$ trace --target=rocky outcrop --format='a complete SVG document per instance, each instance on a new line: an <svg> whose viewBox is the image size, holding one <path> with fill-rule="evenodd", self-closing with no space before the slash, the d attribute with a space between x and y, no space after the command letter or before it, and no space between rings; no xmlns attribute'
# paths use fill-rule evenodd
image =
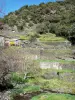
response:
<svg viewBox="0 0 75 100"><path fill-rule="evenodd" d="M9 95L10 93L10 91L6 91L4 92L0 92L0 100L11 100Z"/></svg>

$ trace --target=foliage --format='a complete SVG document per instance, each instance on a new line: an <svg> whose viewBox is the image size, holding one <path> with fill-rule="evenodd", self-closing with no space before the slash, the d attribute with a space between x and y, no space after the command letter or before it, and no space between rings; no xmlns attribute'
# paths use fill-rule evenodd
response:
<svg viewBox="0 0 75 100"><path fill-rule="evenodd" d="M72 24L70 28L68 34L69 32L69 36L71 36L75 37L75 23L73 24Z"/></svg>
<svg viewBox="0 0 75 100"><path fill-rule="evenodd" d="M51 42L55 42L53 41L58 42L62 42L66 40L67 39L65 39L61 37L56 37L55 34L47 33L49 34L45 34L41 35L40 36L39 40L45 42L49 42L47 41Z"/></svg>
<svg viewBox="0 0 75 100"><path fill-rule="evenodd" d="M39 24L36 28L38 33L40 34L44 34L47 33L47 26L43 23L44 24Z"/></svg>
<svg viewBox="0 0 75 100"><path fill-rule="evenodd" d="M32 85L34 86L29 86L25 88L24 87L24 91L29 92L33 92L40 91L40 87L37 85Z"/></svg>
<svg viewBox="0 0 75 100"><path fill-rule="evenodd" d="M72 96L68 94L57 94L45 93L46 94L41 94L32 98L31 100L62 100L60 99L65 100L74 100L75 96Z"/></svg>
<svg viewBox="0 0 75 100"><path fill-rule="evenodd" d="M56 28L55 24L51 23L49 21L42 23L36 26L38 27L36 27L37 33L42 34L51 33L55 33Z"/></svg>
<svg viewBox="0 0 75 100"><path fill-rule="evenodd" d="M75 15L75 1L73 0L65 0L62 2L49 2L45 4L46 3L42 3L38 5L27 6L29 5L24 6L18 10L14 12L10 13L2 19L0 20L3 20L4 23L6 23L10 26L14 26L15 25L17 26L18 30L24 31L25 28L29 29L29 28L34 30L35 31L40 34L52 33L57 35L58 36L62 36L66 38L70 37L69 36L69 35L72 36L75 34L73 31L74 31ZM30 36L31 38L35 36ZM35 26L35 30L34 28Z"/></svg>
<svg viewBox="0 0 75 100"><path fill-rule="evenodd" d="M19 36L20 38L20 40L29 40L29 36L25 35L27 36L24 35Z"/></svg>
<svg viewBox="0 0 75 100"><path fill-rule="evenodd" d="M11 73L11 81L17 83L17 84L20 83L25 83L26 80L24 79L24 75L21 74L17 72L15 73Z"/></svg>
<svg viewBox="0 0 75 100"><path fill-rule="evenodd" d="M56 34L57 36L61 36L68 37L68 28L69 30L68 26L64 25L57 24L59 25L57 25Z"/></svg>
<svg viewBox="0 0 75 100"><path fill-rule="evenodd" d="M30 40L32 42L36 40L37 37L38 39L39 35L36 33L30 33L28 34L29 38L29 42Z"/></svg>
<svg viewBox="0 0 75 100"><path fill-rule="evenodd" d="M64 0L69 3L75 4L75 0Z"/></svg>

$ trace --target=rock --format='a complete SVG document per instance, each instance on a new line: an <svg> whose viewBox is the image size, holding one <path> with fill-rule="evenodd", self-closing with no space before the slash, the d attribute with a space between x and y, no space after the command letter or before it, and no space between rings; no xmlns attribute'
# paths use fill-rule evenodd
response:
<svg viewBox="0 0 75 100"><path fill-rule="evenodd" d="M6 92L0 92L0 100L11 100L10 97L10 93L12 92L8 91L4 91Z"/></svg>
<svg viewBox="0 0 75 100"><path fill-rule="evenodd" d="M75 82L75 73L71 73L68 72L64 73L60 73L60 76L59 76L61 80L67 81L70 82Z"/></svg>
<svg viewBox="0 0 75 100"><path fill-rule="evenodd" d="M44 74L42 77L46 79L50 79L58 77L58 76L57 72L53 71L54 72L49 72Z"/></svg>

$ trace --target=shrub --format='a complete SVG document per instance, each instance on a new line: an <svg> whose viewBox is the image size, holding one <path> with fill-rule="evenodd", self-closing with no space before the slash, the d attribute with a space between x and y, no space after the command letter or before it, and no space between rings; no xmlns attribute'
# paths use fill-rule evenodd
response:
<svg viewBox="0 0 75 100"><path fill-rule="evenodd" d="M36 27L37 33L42 34L48 33L48 30L46 25L45 24L45 23L41 24L40 24Z"/></svg>
<svg viewBox="0 0 75 100"><path fill-rule="evenodd" d="M17 73L12 73L11 78L12 82L21 83L25 83L24 75L20 75L22 74L15 72Z"/></svg>
<svg viewBox="0 0 75 100"><path fill-rule="evenodd" d="M56 35L58 36L62 36L67 37L68 35L68 29L70 28L65 25L61 25L59 24L56 28Z"/></svg>
<svg viewBox="0 0 75 100"><path fill-rule="evenodd" d="M69 32L69 36L71 36L75 37L75 22L74 25L73 23L69 29L68 34Z"/></svg>
<svg viewBox="0 0 75 100"><path fill-rule="evenodd" d="M33 42L34 40L35 42L36 38L38 38L40 36L36 33L29 33L29 41Z"/></svg>
<svg viewBox="0 0 75 100"><path fill-rule="evenodd" d="M32 27L33 25L32 21L31 23L30 21L29 26Z"/></svg>

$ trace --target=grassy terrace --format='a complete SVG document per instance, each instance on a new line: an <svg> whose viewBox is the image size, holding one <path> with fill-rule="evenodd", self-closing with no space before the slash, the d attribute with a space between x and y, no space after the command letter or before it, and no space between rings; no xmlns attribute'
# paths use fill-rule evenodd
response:
<svg viewBox="0 0 75 100"><path fill-rule="evenodd" d="M70 92L73 94L75 94L75 82L71 82L67 81L66 77L65 80L62 80L58 78L60 77L49 79L45 79L42 77L40 76L42 75L46 72L48 71L49 73L49 70L42 70L42 73L41 71L37 77L36 73L35 76L32 80L32 78L27 78L29 79L24 80L24 74L22 73L12 73L12 77L10 78L13 80L11 80L13 84L16 84L14 89L11 90L11 97L15 97L14 96L24 93L23 94L27 93L31 93L41 91L44 89L59 91L64 91L62 92L67 94L60 94L58 93L59 94L53 93L51 93L47 92L49 93L45 93L41 94L40 92L40 95L35 96L30 100L61 100L62 97L63 99L64 100L74 100L75 98L75 96L71 95L68 94ZM65 72L64 70L63 73ZM52 69L51 71L53 71Z"/></svg>
<svg viewBox="0 0 75 100"><path fill-rule="evenodd" d="M37 38L38 35L38 38L41 42L62 42L66 41L66 39L62 37L56 37L56 35L51 33L50 33L39 35L38 34L34 32L35 33L30 33L27 35L22 35L16 34L13 36L12 35L11 33L10 36L11 37L18 37L19 39L24 40L28 40L32 37L33 37Z"/></svg>
<svg viewBox="0 0 75 100"><path fill-rule="evenodd" d="M66 41L66 39L61 37L56 37L56 35L54 34L49 33L47 34L40 35L39 40L43 42L62 42Z"/></svg>
<svg viewBox="0 0 75 100"><path fill-rule="evenodd" d="M74 100L75 98L75 96L68 94L69 93L75 94L75 81L69 81L68 82L67 77L66 77L62 79L61 80L59 76L51 78L52 79L46 79L42 77L45 73L56 72L56 73L59 72L61 74L69 73L74 75L69 78L73 79L75 75L75 72L75 71L71 70L52 70L54 69L41 70L39 67L39 62L58 62L64 64L75 64L75 60L49 60L43 59L45 60L40 59L36 60L32 59L32 56L33 58L36 56L33 56L32 52L30 54L31 49L33 51L38 50L40 49L30 48L12 47L14 46L10 47L6 49L4 49L4 54L8 56L8 54L11 58L11 56L17 59L19 58L19 61L21 58L23 62L24 60L24 64L23 65L27 65L25 67L27 66L28 70L30 69L32 69L32 72L31 70L28 72L30 72L28 76L30 77L31 76L35 78L30 78L24 79L24 72L27 70L25 70L22 72L21 73L17 72L11 73L11 82L13 83L14 87L14 89L10 90L11 92L11 98L12 98L16 95L27 93L30 93L40 91L44 89L48 89L57 91L61 91L62 90L65 94L48 93L43 93L39 95L32 97L31 100L59 100L63 99L64 100ZM68 51L69 54L71 51L68 47L68 50L65 50L64 49L62 50L57 50L57 51L53 49L54 50L46 50L46 52L52 52L52 53L54 52L63 53L63 52L63 50L65 55L67 52ZM21 66L22 68L22 64Z"/></svg>
<svg viewBox="0 0 75 100"><path fill-rule="evenodd" d="M47 93L45 94L41 94L32 98L31 100L75 100L75 96L73 96L66 94L53 94Z"/></svg>
<svg viewBox="0 0 75 100"><path fill-rule="evenodd" d="M39 59L36 61L43 62L58 62L64 64L72 64L70 63L75 64L75 60L45 60Z"/></svg>

